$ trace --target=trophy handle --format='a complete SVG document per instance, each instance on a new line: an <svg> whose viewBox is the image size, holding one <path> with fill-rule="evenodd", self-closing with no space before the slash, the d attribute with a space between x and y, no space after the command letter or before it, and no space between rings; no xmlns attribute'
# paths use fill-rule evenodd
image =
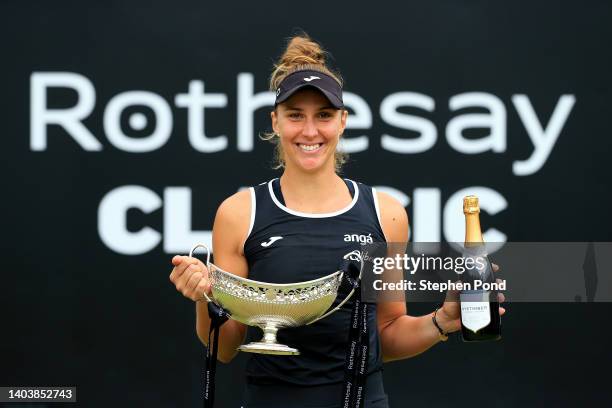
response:
<svg viewBox="0 0 612 408"><path fill-rule="evenodd" d="M340 309L352 296L355 290L355 288L353 288L349 293L336 307L320 316L309 322L305 325L309 325L318 321L330 315ZM344 273L343 271L340 275L339 279L342 280Z"/></svg>
<svg viewBox="0 0 612 408"><path fill-rule="evenodd" d="M355 261L359 261L359 274L356 280L360 281L362 276L363 268L364 264L363 260L363 256L359 250L355 250L345 255L343 259L349 259ZM330 315L338 310L351 298L355 291L355 287L353 287L349 293L336 307L317 318L316 318L305 325L309 325ZM344 276L344 272L342 272L339 278L341 282Z"/></svg>
<svg viewBox="0 0 612 408"><path fill-rule="evenodd" d="M206 249L207 255L206 262L206 266L210 273L210 250L207 245L206 245L202 243L198 243L192 247L189 254L189 257L193 257L193 254L197 248L202 248ZM205 298L207 302L212 302L212 300L205 292L204 294L204 298Z"/></svg>

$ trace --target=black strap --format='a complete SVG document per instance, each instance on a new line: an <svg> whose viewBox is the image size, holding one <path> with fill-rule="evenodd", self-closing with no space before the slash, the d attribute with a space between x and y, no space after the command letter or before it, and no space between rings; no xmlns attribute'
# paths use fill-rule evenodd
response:
<svg viewBox="0 0 612 408"><path fill-rule="evenodd" d="M212 408L214 404L215 384L215 377L220 327L227 321L230 316L224 309L212 302L208 302L208 313L211 320L208 339L208 346L206 349L206 363L204 383L204 408ZM212 354L211 351L211 335L214 330L214 341L212 345Z"/></svg>
<svg viewBox="0 0 612 408"><path fill-rule="evenodd" d="M361 408L364 406L369 350L368 311L369 305L361 300L361 294L359 276L359 266L353 262L347 262L342 266L345 273L345 277L348 282L355 290L353 308L351 316L351 324L349 330L348 345L345 363L345 375L341 405L344 408Z"/></svg>

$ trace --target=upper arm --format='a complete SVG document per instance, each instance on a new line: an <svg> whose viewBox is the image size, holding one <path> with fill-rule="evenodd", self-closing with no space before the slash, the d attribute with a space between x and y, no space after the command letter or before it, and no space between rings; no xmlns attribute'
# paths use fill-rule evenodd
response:
<svg viewBox="0 0 612 408"><path fill-rule="evenodd" d="M379 207L381 226L388 245L388 257L393 257L397 254L404 255L408 241L409 229L408 215L405 208L394 198L388 194L381 192L377 192ZM380 332L395 319L406 314L406 304L402 301L396 301L392 302L380 302L377 306L377 316L379 332ZM403 277L403 271L399 269L386 271L383 275L383 280L388 281L400 281Z"/></svg>
<svg viewBox="0 0 612 408"><path fill-rule="evenodd" d="M249 188L238 192L225 200L219 207L215 217L212 236L213 246L214 264L220 268L230 273L243 277L248 277L248 265L243 250L243 245L250 231L251 219L251 192ZM242 324L235 321L231 321L239 329L239 341L243 341L246 334L246 327ZM225 359L228 361L237 353L233 349L231 357Z"/></svg>
<svg viewBox="0 0 612 408"><path fill-rule="evenodd" d="M243 252L243 244L249 232L251 217L251 192L249 188L236 193L225 200L219 207L216 214L212 232L214 259L214 263L220 268L226 271L239 276L244 277L248 277L248 265Z"/></svg>
<svg viewBox="0 0 612 408"><path fill-rule="evenodd" d="M407 213L405 208L397 200L387 193L376 191L379 205L381 226L387 242L402 243L407 243L408 239L409 226Z"/></svg>

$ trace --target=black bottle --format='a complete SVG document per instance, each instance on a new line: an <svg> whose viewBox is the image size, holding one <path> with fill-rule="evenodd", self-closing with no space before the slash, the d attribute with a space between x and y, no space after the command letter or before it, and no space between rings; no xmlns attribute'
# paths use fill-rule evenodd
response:
<svg viewBox="0 0 612 408"><path fill-rule="evenodd" d="M466 269L462 281L471 284L471 289L460 291L461 329L463 341L467 342L501 340L501 322L499 312L499 305L495 288L495 280L490 262L488 260L480 226L478 197L474 196L466 196L463 201L463 209L466 222L465 237ZM467 267L467 258L471 258L471 267Z"/></svg>

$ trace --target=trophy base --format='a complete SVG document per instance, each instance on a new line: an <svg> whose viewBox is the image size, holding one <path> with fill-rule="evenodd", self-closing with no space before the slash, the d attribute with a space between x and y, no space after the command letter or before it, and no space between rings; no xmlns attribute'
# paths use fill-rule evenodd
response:
<svg viewBox="0 0 612 408"><path fill-rule="evenodd" d="M264 354L283 355L299 355L300 353L297 349L289 347L288 346L276 343L253 342L248 344L239 346L238 350L245 352Z"/></svg>

